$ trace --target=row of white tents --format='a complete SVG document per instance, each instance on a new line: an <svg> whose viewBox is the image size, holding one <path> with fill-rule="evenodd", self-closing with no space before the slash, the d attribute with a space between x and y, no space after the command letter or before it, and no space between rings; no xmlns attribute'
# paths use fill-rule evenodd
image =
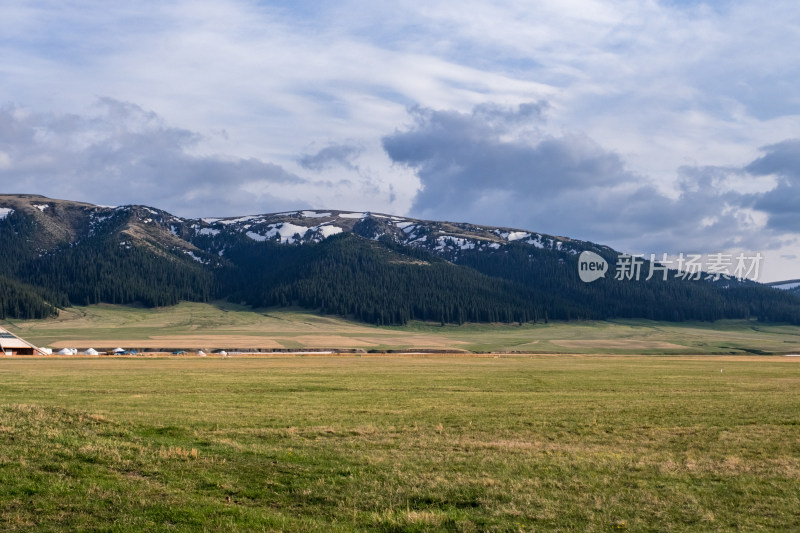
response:
<svg viewBox="0 0 800 533"><path fill-rule="evenodd" d="M57 355L77 355L81 352L74 348L63 348L57 352L56 351ZM93 349L94 348L89 348L82 353L88 355L99 355L99 352Z"/></svg>
<svg viewBox="0 0 800 533"><path fill-rule="evenodd" d="M93 356L100 355L101 353L94 349L90 348L82 352L75 348L64 348L55 353L58 355L80 355L78 354ZM103 352L103 354L120 354L125 353L128 351L119 347L107 352ZM198 350L196 355L203 356L208 355L202 350ZM218 355L226 356L228 355L226 351L221 351ZM48 351L52 354L52 350L42 349Z"/></svg>
<svg viewBox="0 0 800 533"><path fill-rule="evenodd" d="M64 348L57 352L58 355L77 355L82 353L75 348ZM93 348L90 348L82 352L83 355L87 355L94 356L102 354ZM104 354L108 353L111 354L119 354L124 353L128 350L119 347L107 352L101 352Z"/></svg>

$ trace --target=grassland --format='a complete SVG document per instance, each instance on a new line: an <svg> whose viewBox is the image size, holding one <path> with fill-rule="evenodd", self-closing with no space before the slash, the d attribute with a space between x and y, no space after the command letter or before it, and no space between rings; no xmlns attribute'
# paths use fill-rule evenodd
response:
<svg viewBox="0 0 800 533"><path fill-rule="evenodd" d="M184 359L0 359L0 531L19 531L797 531L800 526L800 359L784 357L643 357L631 356L397 357L365 356Z"/></svg>
<svg viewBox="0 0 800 533"><path fill-rule="evenodd" d="M378 327L296 310L274 309L254 310L229 304L183 303L175 307L156 309L105 305L73 308L63 311L58 319L35 321L15 321L4 324L7 328L39 346L90 348L107 348L122 347L172 350L183 349L282 349L297 350L308 349L415 350L424 349L487 352L638 354L775 354L800 353L800 327L744 321L723 321L715 323L667 323L643 321L578 322L518 325L476 324L452 326L415 322L405 327Z"/></svg>

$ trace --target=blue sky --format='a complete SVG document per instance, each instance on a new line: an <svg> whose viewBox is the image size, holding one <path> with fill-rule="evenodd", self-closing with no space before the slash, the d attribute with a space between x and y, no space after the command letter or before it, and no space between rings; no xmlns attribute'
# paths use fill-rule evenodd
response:
<svg viewBox="0 0 800 533"><path fill-rule="evenodd" d="M765 255L763 279L799 278L800 180L800 61L800 5L790 1L640 1L560 0L544 1L315 2L206 0L187 2L5 1L0 6L0 182L3 193L25 192L112 205L142 202L185 216L223 216L307 208L352 209L516 227L598 241L631 253L757 251Z"/></svg>

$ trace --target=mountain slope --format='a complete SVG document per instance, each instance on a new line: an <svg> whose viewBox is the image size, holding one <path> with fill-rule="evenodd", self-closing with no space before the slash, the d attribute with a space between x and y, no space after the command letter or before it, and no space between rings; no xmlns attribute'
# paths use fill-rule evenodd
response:
<svg viewBox="0 0 800 533"><path fill-rule="evenodd" d="M679 280L624 281L601 279L589 285L578 280L578 254L590 250L613 264L618 255L613 249L588 242L519 230L460 223L426 221L391 215L337 211L303 211L225 218L184 219L147 206L105 207L28 195L0 195L0 312L8 316L40 316L57 305L138 302L148 306L171 305L181 300L203 301L221 297L255 306L294 305L380 324L401 324L413 319L446 322L520 322L556 319L648 318L662 320L708 320L751 317L800 323L800 297L753 284L719 283Z"/></svg>
<svg viewBox="0 0 800 533"><path fill-rule="evenodd" d="M172 221L171 215L137 207L114 209L44 198L39 196L2 196L0 203L0 272L24 285L35 287L44 292L47 303L54 306L76 304L140 302L148 306L173 305L182 299L201 300L209 298L213 290L213 274L187 255L195 247L164 230L164 222ZM29 316L24 313L13 313L8 316Z"/></svg>

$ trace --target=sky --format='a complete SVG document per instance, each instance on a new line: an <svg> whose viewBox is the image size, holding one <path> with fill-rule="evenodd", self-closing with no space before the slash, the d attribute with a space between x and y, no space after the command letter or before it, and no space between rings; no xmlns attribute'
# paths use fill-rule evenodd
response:
<svg viewBox="0 0 800 533"><path fill-rule="evenodd" d="M186 217L243 215L302 209L354 210L518 228L598 242L628 253L762 253L760 281L800 278L800 60L800 4L794 1L584 0L275 1L221 0L106 2L83 0L4 0L0 5L0 192L38 194L105 205L146 204Z"/></svg>

